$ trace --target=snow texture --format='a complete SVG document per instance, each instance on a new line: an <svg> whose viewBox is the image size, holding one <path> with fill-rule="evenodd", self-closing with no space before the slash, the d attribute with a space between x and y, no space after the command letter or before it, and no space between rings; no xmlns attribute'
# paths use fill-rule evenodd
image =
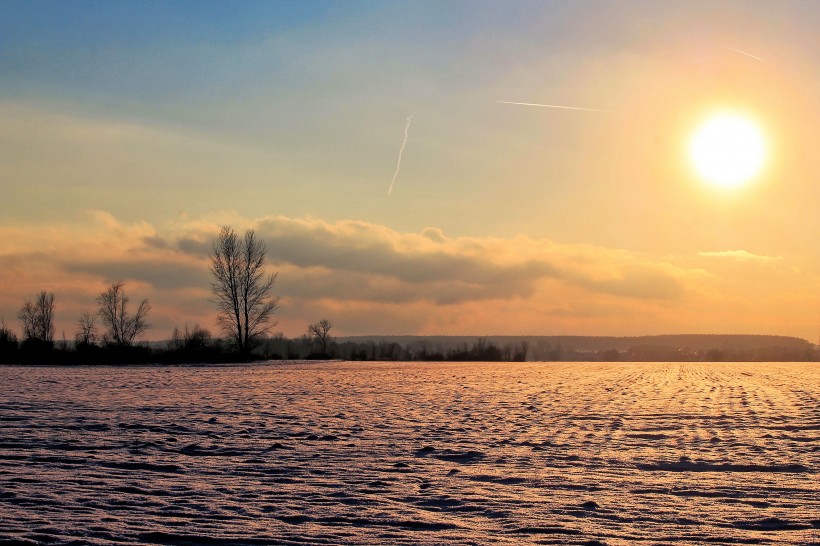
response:
<svg viewBox="0 0 820 546"><path fill-rule="evenodd" d="M197 367L0 367L0 544L435 544L820 544L820 366L814 363L327 363Z"/></svg>

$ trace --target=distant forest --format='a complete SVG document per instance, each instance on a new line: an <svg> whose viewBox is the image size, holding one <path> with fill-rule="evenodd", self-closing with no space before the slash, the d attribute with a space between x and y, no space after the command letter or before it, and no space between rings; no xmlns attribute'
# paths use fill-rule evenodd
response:
<svg viewBox="0 0 820 546"><path fill-rule="evenodd" d="M526 348L526 360L534 361L820 361L820 350L804 339L775 335L681 334L625 337L595 336L491 336L480 338L465 336L367 336L345 337L337 340L339 350L360 351L367 347L379 355L378 360L390 360L389 355L400 354L395 360L459 360L449 356L462 354L482 339L485 346Z"/></svg>
<svg viewBox="0 0 820 546"><path fill-rule="evenodd" d="M328 334L333 324L326 320L325 330L318 328L319 335L310 332L320 324L311 325L305 335L290 339L280 334L260 339L249 354L240 354L228 340L211 337L207 331L197 327L176 330L171 340L137 344L126 347L110 344L89 344L58 341L51 345L18 343L0 331L0 363L41 365L226 363L273 360L325 360L332 359L367 361L603 361L607 362L628 361L820 361L820 350L805 340L793 337L762 335L672 335L625 337L574 336L362 336L333 338Z"/></svg>

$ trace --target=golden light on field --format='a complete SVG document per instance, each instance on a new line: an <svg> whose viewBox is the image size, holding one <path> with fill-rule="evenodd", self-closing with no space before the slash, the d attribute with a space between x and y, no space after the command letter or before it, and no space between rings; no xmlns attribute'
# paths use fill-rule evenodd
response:
<svg viewBox="0 0 820 546"><path fill-rule="evenodd" d="M689 150L691 160L699 176L706 181L721 188L734 188L751 179L759 173L765 162L767 153L765 140L759 126L750 119L740 115L727 113L712 116L699 127L691 138Z"/></svg>

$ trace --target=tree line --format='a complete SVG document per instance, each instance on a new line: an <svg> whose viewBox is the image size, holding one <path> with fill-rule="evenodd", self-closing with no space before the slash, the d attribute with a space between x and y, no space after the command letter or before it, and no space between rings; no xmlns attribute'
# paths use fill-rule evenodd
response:
<svg viewBox="0 0 820 546"><path fill-rule="evenodd" d="M322 324L317 323L309 327L308 333L298 338L288 338L282 335L273 336L265 340L256 350L266 359L335 359L364 361L526 361L530 344L526 341L499 344L485 337L477 337L471 343L463 342L450 347L446 347L422 342L406 343L384 340L362 340L338 338L332 337L324 331L324 338L315 334L316 327L322 328ZM333 326L329 321L319 321L325 325Z"/></svg>
<svg viewBox="0 0 820 546"><path fill-rule="evenodd" d="M624 349L576 349L569 345L536 340L532 347L526 340L497 343L486 338L477 338L471 345L464 341L448 348L425 343L337 340L331 336L332 322L326 318L309 325L301 338L289 339L280 334L271 336L270 332L278 323L274 318L280 300L272 294L278 273L266 273L267 247L252 229L240 236L229 226L224 226L213 241L209 257L210 287L220 335L215 336L197 324L174 328L170 341L163 347L136 342L150 327L148 319L152 307L146 298L133 303L122 281L114 281L95 298L96 309L84 311L77 319L73 340L55 340L55 294L44 290L23 302L17 314L21 329L21 338L0 317L0 363L133 363L234 362L261 359L310 359L460 361L524 361L530 355L533 360L610 361L700 361L743 360L747 361L818 360L820 353L803 340L800 346L787 346L763 336L771 345L750 347L730 345L725 336L717 336L723 344L720 348L692 349L681 344L692 343L702 336L655 336L651 345L637 345Z"/></svg>
<svg viewBox="0 0 820 546"><path fill-rule="evenodd" d="M150 328L149 315L152 308L147 298L133 303L122 281L114 281L95 298L96 309L84 311L77 319L73 340L55 340L55 322L56 298L53 292L41 291L33 299L24 301L17 315L23 333L20 340L4 320L0 320L0 362L51 363L137 363L228 362L284 358L290 359L419 360L526 360L527 344L500 347L480 337L471 348L466 345L446 352L420 351L391 344L380 346L347 342L337 343L330 334L334 324L326 318L309 325L301 338L289 340L280 334L270 337L270 332L278 323L274 318L279 300L273 293L278 273L266 273L267 247L252 229L240 236L229 226L224 226L213 241L209 257L211 300L216 309L220 337L197 324L175 327L165 348L137 341Z"/></svg>
<svg viewBox="0 0 820 546"><path fill-rule="evenodd" d="M114 282L107 289L100 293L96 301L98 308L94 313L85 310L78 319L74 342L75 347L102 345L124 348L133 347L136 338L148 328L146 318L151 308L147 298L143 300L132 313L129 307L130 298L126 295L123 282ZM37 354L50 351L55 348L55 294L42 291L32 300L26 300L18 312L17 317L22 327L22 336L21 348L24 352ZM17 343L17 336L2 319L0 323L0 346L8 351ZM61 348L66 349L67 343L64 339ZM104 332L100 332L99 325L105 326Z"/></svg>
<svg viewBox="0 0 820 546"><path fill-rule="evenodd" d="M212 245L209 268L212 278L211 289L217 312L217 322L224 337L215 340L208 331L198 326L175 329L166 352L157 354L145 344L137 344L137 339L151 327L147 319L152 308L147 298L133 306L122 281L115 281L96 298L96 310L85 310L77 319L73 341L55 339L55 293L42 291L30 300L25 300L17 314L22 333L21 340L4 320L0 320L0 361L38 361L49 357L57 361L149 361L153 359L167 360L172 354L207 357L208 361L231 361L251 359L253 350L277 323L273 318L279 300L271 294L278 275L265 273L267 246L249 229L241 238L230 226L224 226Z"/></svg>

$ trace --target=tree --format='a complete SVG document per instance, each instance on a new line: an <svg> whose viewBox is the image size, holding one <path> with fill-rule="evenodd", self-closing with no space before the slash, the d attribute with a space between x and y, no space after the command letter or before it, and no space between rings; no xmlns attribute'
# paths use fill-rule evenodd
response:
<svg viewBox="0 0 820 546"><path fill-rule="evenodd" d="M75 342L77 346L87 346L96 345L98 340L97 323L98 315L85 310L77 322L77 329L75 333Z"/></svg>
<svg viewBox="0 0 820 546"><path fill-rule="evenodd" d="M177 327L174 328L169 346L171 350L193 352L206 350L211 343L211 335L209 331L196 324L191 329L186 322L183 332Z"/></svg>
<svg viewBox="0 0 820 546"><path fill-rule="evenodd" d="M326 319L324 319L308 326L308 334L313 341L321 345L321 355L327 355L327 346L330 340L329 331L333 326L332 322Z"/></svg>
<svg viewBox="0 0 820 546"><path fill-rule="evenodd" d="M26 300L18 313L18 318L22 324L24 341L29 340L50 345L53 344L55 328L54 325L54 294L41 291L37 296L34 302Z"/></svg>
<svg viewBox="0 0 820 546"><path fill-rule="evenodd" d="M278 306L278 299L270 294L277 279L277 273L265 275L266 245L257 238L253 230L246 231L242 240L230 226L224 226L212 246L210 271L214 279L211 285L218 311L218 325L234 345L241 355L247 357L260 338L276 325L278 321L273 321L273 315Z"/></svg>
<svg viewBox="0 0 820 546"><path fill-rule="evenodd" d="M515 361L522 362L526 361L527 354L529 350L529 341L523 340L513 346L513 351L512 360Z"/></svg>
<svg viewBox="0 0 820 546"><path fill-rule="evenodd" d="M101 293L97 300L99 307L99 317L108 330L103 336L104 342L122 347L131 347L136 337L146 331L149 326L146 319L151 308L147 299L143 299L136 312L132 316L128 311L129 299L123 289L124 283L115 281L107 290Z"/></svg>
<svg viewBox="0 0 820 546"><path fill-rule="evenodd" d="M0 318L0 362L7 362L13 359L18 349L18 342L16 334L8 327L4 319Z"/></svg>

